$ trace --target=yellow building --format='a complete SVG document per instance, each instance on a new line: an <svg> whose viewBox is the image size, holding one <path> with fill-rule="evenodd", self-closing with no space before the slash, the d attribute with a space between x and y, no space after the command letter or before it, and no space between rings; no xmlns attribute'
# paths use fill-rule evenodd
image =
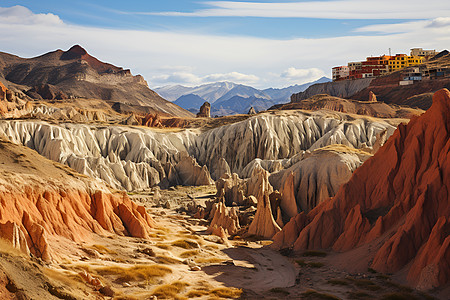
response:
<svg viewBox="0 0 450 300"><path fill-rule="evenodd" d="M405 54L396 54L395 56L391 56L389 60L388 61L389 68L389 72L397 71L398 70L406 67L423 63L423 57L415 56L409 56Z"/></svg>

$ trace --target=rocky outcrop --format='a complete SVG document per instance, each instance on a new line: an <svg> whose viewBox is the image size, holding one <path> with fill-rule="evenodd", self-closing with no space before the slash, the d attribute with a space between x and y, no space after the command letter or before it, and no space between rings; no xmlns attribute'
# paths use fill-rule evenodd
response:
<svg viewBox="0 0 450 300"><path fill-rule="evenodd" d="M271 172L278 171L293 164L300 154L307 150L311 151L332 144L344 144L352 148L363 148L372 147L376 142L377 134L386 130L388 137L396 128L391 124L399 120L388 121L361 118L357 119L341 114L332 115L327 112L318 111L309 115L298 111L288 113L284 112L259 114L243 121L215 128L207 131L187 130L165 132L141 127L109 126L64 123L58 125L40 121L0 121L0 133L16 143L26 145L48 158L65 164L81 173L104 181L113 187L130 191L146 189L167 181L170 170L175 171L175 167L182 157L182 153L187 153L196 160L201 167L206 166L217 178L224 168L228 173L225 163L227 163L231 172L237 173L244 177L249 177L257 164Z"/></svg>
<svg viewBox="0 0 450 300"><path fill-rule="evenodd" d="M262 199L258 201L256 213L254 219L250 225L248 229L248 234L250 234L266 238L272 238L275 234L281 230L281 228L277 223L274 218L272 208L271 210L271 205L268 194L264 194Z"/></svg>
<svg viewBox="0 0 450 300"><path fill-rule="evenodd" d="M205 102L200 108L200 110L197 114L197 117L204 118L209 118L210 116L210 114L211 106L209 102Z"/></svg>
<svg viewBox="0 0 450 300"><path fill-rule="evenodd" d="M144 208L131 201L125 193L112 194L104 185L82 176L59 164L48 160L40 156L30 149L0 140L0 151L2 158L0 169L0 219L1 237L11 242L13 246L48 261L58 258L60 253L53 251L53 243L69 241L80 242L92 238L92 234L100 234L115 233L121 235L129 235L142 238L147 238L150 231L155 224Z"/></svg>
<svg viewBox="0 0 450 300"><path fill-rule="evenodd" d="M337 97L346 98L350 97L360 91L368 87L373 79L371 78L365 78L367 79L346 80L330 82L315 84L309 87L305 91L291 95L291 102L298 102L309 98L315 95L320 94L326 94ZM363 98L367 100L367 97Z"/></svg>
<svg viewBox="0 0 450 300"><path fill-rule="evenodd" d="M253 109L253 105L249 110L247 114L249 115L253 115L257 113L256 112L254 108Z"/></svg>
<svg viewBox="0 0 450 300"><path fill-rule="evenodd" d="M370 90L369 95L368 101L371 102L377 102L377 99L375 94L371 91Z"/></svg>
<svg viewBox="0 0 450 300"><path fill-rule="evenodd" d="M210 216L213 216L207 232L212 233L218 228L222 228L225 232L226 235L235 235L240 228L238 215L238 211L236 207L227 207L223 202L219 202L214 204L210 213Z"/></svg>
<svg viewBox="0 0 450 300"><path fill-rule="evenodd" d="M306 249L331 248L336 251L345 251L359 247L370 247L369 256L364 258L368 261L373 260L369 266L380 272L394 273L402 270L409 282L422 289L428 289L447 284L449 280L448 264L450 253L448 230L448 217L450 213L449 191L450 175L450 142L450 92L445 89L434 93L432 107L423 115L410 121L408 125L401 125L383 147L371 158L355 171L348 183L342 186L335 197L317 207L307 214L302 213L293 218L274 238L274 246L278 248L291 247L295 250ZM348 264L356 263L349 259Z"/></svg>
<svg viewBox="0 0 450 300"><path fill-rule="evenodd" d="M140 113L162 113L182 117L193 117L193 114L162 98L148 87L147 83L141 75L133 76L129 70L103 62L88 54L86 50L76 44L67 51L57 50L32 58L24 58L0 52L0 74L9 81L21 87L31 97L37 99L64 99L68 97L104 100L107 104L117 102L132 108Z"/></svg>
<svg viewBox="0 0 450 300"><path fill-rule="evenodd" d="M325 94L318 94L307 99L282 105L277 108L283 110L301 109L314 111L324 109L347 113L371 116L381 118L402 118L409 119L414 116L421 115L424 111L420 109L416 109L405 107L400 107L396 105L391 105L376 101L376 95L369 96L369 101L360 101L335 97Z"/></svg>
<svg viewBox="0 0 450 300"><path fill-rule="evenodd" d="M171 184L175 185L179 184L188 186L209 185L214 184L214 182L211 178L210 174L206 166L199 166L194 157L188 156L187 154L182 157L178 163L176 164L174 168L176 172L177 176L177 182Z"/></svg>
<svg viewBox="0 0 450 300"><path fill-rule="evenodd" d="M212 179L217 180L223 176L223 175L227 174L231 175L231 171L229 166L227 162L224 158L220 158L215 167L212 171L211 174Z"/></svg>
<svg viewBox="0 0 450 300"><path fill-rule="evenodd" d="M303 211L308 212L327 199L335 195L341 185L347 182L350 178L353 172L367 159L371 156L369 153L351 148L341 145L331 145L314 151L305 155L301 160L289 168L271 176L271 184L282 193L282 211L284 216L288 217L287 221L299 211Z"/></svg>
<svg viewBox="0 0 450 300"><path fill-rule="evenodd" d="M40 84L42 85L37 85L33 87L33 88L26 92L29 96L35 99L57 100L61 100L68 99L68 97L64 92L52 85L46 84Z"/></svg>

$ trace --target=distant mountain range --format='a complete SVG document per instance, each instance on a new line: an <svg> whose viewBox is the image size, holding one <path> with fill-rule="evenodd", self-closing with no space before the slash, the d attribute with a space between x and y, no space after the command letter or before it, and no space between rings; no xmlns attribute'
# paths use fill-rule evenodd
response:
<svg viewBox="0 0 450 300"><path fill-rule="evenodd" d="M310 86L317 83L322 83L331 81L329 78L323 77L318 80L300 85L295 85L281 89L271 88L261 90L245 85L228 82L219 82L192 87L188 87L179 85L166 86L154 89L158 94L164 98L183 108L192 112L196 112L205 101L211 102L211 115L226 115L242 113L247 113L250 107L254 107L256 111L264 110L276 104L285 103L290 102L290 95L301 92L305 90Z"/></svg>

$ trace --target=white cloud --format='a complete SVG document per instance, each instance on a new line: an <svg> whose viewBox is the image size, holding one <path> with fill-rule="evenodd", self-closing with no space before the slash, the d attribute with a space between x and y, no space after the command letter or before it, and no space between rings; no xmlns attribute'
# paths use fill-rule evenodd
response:
<svg viewBox="0 0 450 300"><path fill-rule="evenodd" d="M237 72L223 73L219 73L211 74L204 76L199 76L192 73L184 72L174 72L170 74L155 75L151 77L150 81L157 85L169 85L174 84L183 83L183 85L191 86L208 83L222 81L228 81L236 83L245 84L254 84L258 83L259 79L257 76L244 74Z"/></svg>
<svg viewBox="0 0 450 300"><path fill-rule="evenodd" d="M16 5L16 6L4 8L0 7L0 23L19 24L27 24L31 25L36 24L59 25L63 23L61 19L57 16L53 14L49 13L45 14L35 14L27 8L22 6Z"/></svg>
<svg viewBox="0 0 450 300"><path fill-rule="evenodd" d="M292 67L288 68L288 69L281 73L280 77L285 78L292 81L297 81L295 82L303 81L300 83L316 80L326 75L323 71L317 68L303 69L299 69Z"/></svg>
<svg viewBox="0 0 450 300"><path fill-rule="evenodd" d="M441 27L445 27L450 26L450 17L440 17L431 21L428 27L437 27L437 28Z"/></svg>
<svg viewBox="0 0 450 300"><path fill-rule="evenodd" d="M212 7L208 9L203 9L192 12L162 12L156 13L152 12L139 14L174 16L209 17L265 17L288 18L315 18L338 19L427 19L450 15L450 1L434 0L421 1L417 0L380 0L376 1L370 0L335 0L333 1L316 1L273 3L242 2L224 1L209 1L203 3Z"/></svg>
<svg viewBox="0 0 450 300"><path fill-rule="evenodd" d="M394 53L407 53L412 46L442 50L450 44L450 26L430 27L432 20L417 24L400 33L388 34L382 36L365 33L355 36L346 36L331 38L320 38L280 40L264 38L207 35L190 33L105 29L64 24L56 15L57 23L51 22L54 18L48 14L30 16L33 21L16 19L13 23L2 12L6 10L0 9L0 39L1 51L12 53L24 57L36 56L57 49L68 49L75 44L80 44L92 55L104 61L131 69L134 74L142 74L152 87L169 82L191 85L207 81L224 80L235 81L261 88L286 86L303 82L310 76L321 74L331 75L331 67L344 64L349 61L363 60L366 56L386 54L391 47ZM13 15L18 16L17 10Z"/></svg>

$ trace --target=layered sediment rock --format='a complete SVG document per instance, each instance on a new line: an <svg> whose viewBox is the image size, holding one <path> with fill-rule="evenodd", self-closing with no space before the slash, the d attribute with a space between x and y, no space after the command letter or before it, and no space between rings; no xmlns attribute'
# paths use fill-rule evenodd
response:
<svg viewBox="0 0 450 300"><path fill-rule="evenodd" d="M184 152L195 158L200 166L207 166L216 179L224 171L228 172L225 161L229 167L230 171L246 176L251 174L253 167L243 174L243 170L256 158L261 159L261 165L264 169L268 160L281 160L286 162L307 150L313 150L332 144L344 144L353 148L361 148L372 147L376 142L377 134L386 130L388 137L396 127L383 120L364 119L346 120L347 116L339 114L334 115L324 112L315 112L310 115L296 111L288 114L284 112L273 114L260 114L240 122L201 132L194 130L184 130L177 132L160 132L144 128L133 128L122 126L110 126L106 127L83 124L65 124L55 125L40 121L4 121L0 123L0 133L14 142L28 146L48 158L68 165L82 174L101 179L113 187L130 191L144 189L157 185L167 179L170 168L169 163L174 167L180 160ZM270 172L278 171L286 164L274 162L269 169Z"/></svg>
<svg viewBox="0 0 450 300"><path fill-rule="evenodd" d="M278 248L291 247L295 250L306 249L332 248L336 251L346 251L357 247L370 246L373 260L369 266L380 272L394 273L406 269L408 281L422 289L428 289L449 283L450 239L448 234L450 209L449 195L450 173L450 131L450 92L445 89L434 93L432 107L422 116L412 119L408 125L401 125L383 147L370 159L354 172L349 182L342 186L335 197L317 207L307 214L301 213L292 219L274 238L274 246ZM356 263L349 260L349 264Z"/></svg>
<svg viewBox="0 0 450 300"><path fill-rule="evenodd" d="M0 140L1 163L0 168L0 219L1 237L11 242L13 246L26 253L29 251L34 255L47 261L58 258L59 254L52 251L52 244L55 240L79 242L89 239L93 233L98 234L115 233L121 235L131 235L136 237L147 238L150 230L154 225L152 218L146 213L144 208L131 201L125 193L111 194L105 185L79 175L68 168L39 156L32 150Z"/></svg>

